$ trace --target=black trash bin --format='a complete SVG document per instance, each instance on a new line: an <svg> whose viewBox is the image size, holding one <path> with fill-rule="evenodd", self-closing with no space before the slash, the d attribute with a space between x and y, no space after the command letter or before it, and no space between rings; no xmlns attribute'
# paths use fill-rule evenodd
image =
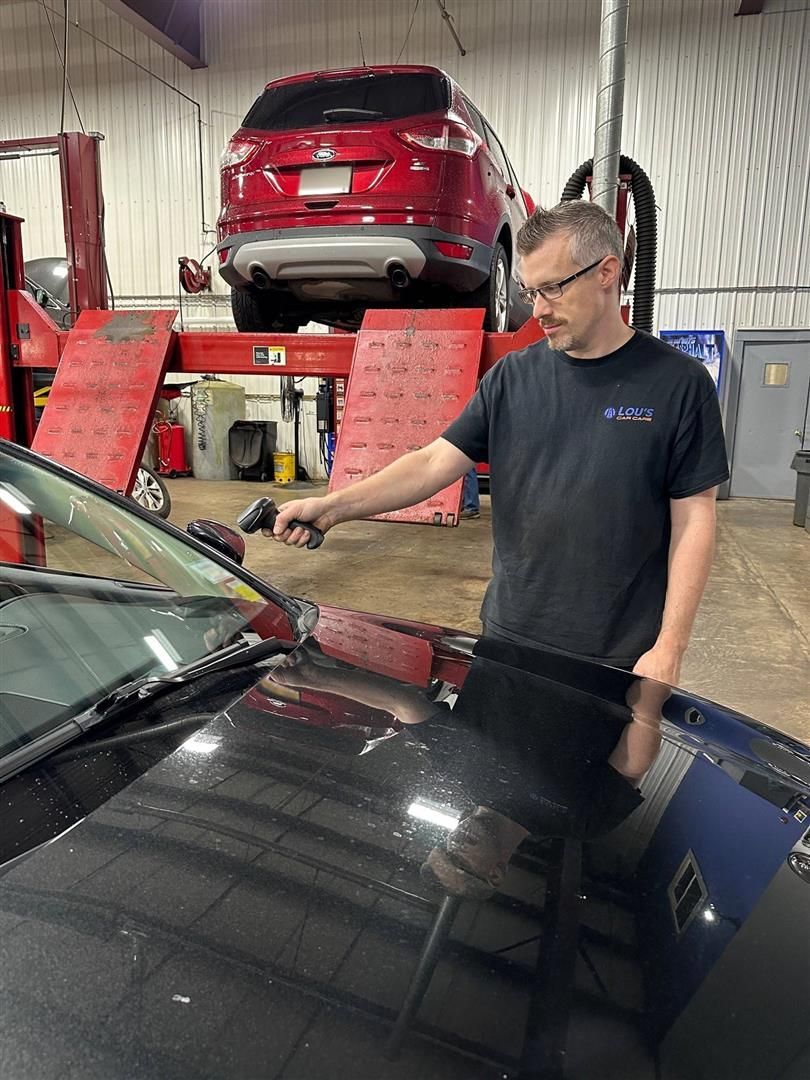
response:
<svg viewBox="0 0 810 1080"><path fill-rule="evenodd" d="M800 527L806 526L808 521L808 503L810 499L810 450L796 451L790 467L797 473L793 523Z"/></svg>
<svg viewBox="0 0 810 1080"><path fill-rule="evenodd" d="M240 420L233 423L229 430L229 456L238 471L238 479L265 482L273 479L273 455L276 449L277 429L277 422L258 420Z"/></svg>

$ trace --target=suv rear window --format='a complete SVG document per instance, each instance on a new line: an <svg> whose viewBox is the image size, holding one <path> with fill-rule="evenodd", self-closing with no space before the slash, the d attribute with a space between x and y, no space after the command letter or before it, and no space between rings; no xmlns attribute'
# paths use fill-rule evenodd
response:
<svg viewBox="0 0 810 1080"><path fill-rule="evenodd" d="M329 125L382 122L446 109L449 105L446 81L437 75L412 73L370 75L345 78L325 78L290 84L268 89L258 98L243 121L243 127L270 132Z"/></svg>

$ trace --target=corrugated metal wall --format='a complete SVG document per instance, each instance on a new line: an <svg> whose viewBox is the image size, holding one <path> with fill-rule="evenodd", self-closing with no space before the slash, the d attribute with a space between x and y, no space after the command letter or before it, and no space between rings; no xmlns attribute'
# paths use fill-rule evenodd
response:
<svg viewBox="0 0 810 1080"><path fill-rule="evenodd" d="M543 204L555 203L569 174L592 153L600 0L446 0L467 55L461 58L433 0L208 0L204 11L208 68L193 73L96 0L70 0L69 75L85 128L106 134L102 155L110 268L117 295L172 298L177 254L201 255L210 245L217 211L217 155L266 80L299 71L353 65L360 61L359 30L367 63L426 62L443 67L461 83L499 131L528 190ZM623 149L649 173L661 213L657 321L660 327L734 328L810 325L810 231L807 226L810 167L810 9L791 0L767 0L763 15L734 18L737 0L631 0ZM62 74L48 20L60 45L64 27L57 0L7 0L0 4L0 138L49 134L59 129ZM28 219L25 242L29 258L62 250L58 187L53 158L0 163L0 200ZM189 304L189 316L207 322L229 319L223 298L203 308ZM201 210L195 101L203 123L205 206ZM68 95L65 126L78 126Z"/></svg>
<svg viewBox="0 0 810 1080"><path fill-rule="evenodd" d="M462 83L500 132L528 189L544 204L555 202L567 177L592 151L600 0L447 0L468 55L461 58L433 0L412 3L373 0L209 0L205 9L208 68L193 73L95 0L71 0L69 55L72 88L87 129L104 132L103 163L111 270L118 293L172 296L176 254L202 252L195 105L101 43L107 43L200 103L204 132L205 226L210 229L217 213L217 156L264 81L295 71L356 64L360 59L359 30L368 63L402 61L438 63ZM631 0L623 149L649 172L661 210L660 325L721 327L807 324L810 320L810 292L790 288L810 285L810 232L806 226L810 169L810 10L788 0L769 0L762 16L732 17L738 0ZM8 0L0 6L0 136L42 135L59 129L62 74L47 18L61 44L64 25L54 0ZM58 193L52 159L0 165L0 198L29 218L27 246L31 256L52 253L60 244ZM67 124L77 121L68 96Z"/></svg>

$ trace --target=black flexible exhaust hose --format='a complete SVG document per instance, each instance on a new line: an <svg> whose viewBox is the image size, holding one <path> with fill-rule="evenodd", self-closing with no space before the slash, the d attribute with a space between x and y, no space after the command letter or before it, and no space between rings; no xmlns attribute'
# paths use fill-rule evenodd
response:
<svg viewBox="0 0 810 1080"><path fill-rule="evenodd" d="M634 298L631 323L634 327L652 333L654 318L654 294L657 252L657 222L654 191L647 175L635 161L622 155L620 159L620 173L632 176L632 193L636 214L637 252L635 267ZM592 175L593 163L592 159L583 163L570 177L563 190L561 201L569 201L581 198L584 193L588 176Z"/></svg>

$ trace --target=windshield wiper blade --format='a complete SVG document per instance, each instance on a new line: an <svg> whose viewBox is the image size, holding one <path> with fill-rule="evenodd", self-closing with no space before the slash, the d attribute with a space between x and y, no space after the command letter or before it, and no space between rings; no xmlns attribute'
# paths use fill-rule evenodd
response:
<svg viewBox="0 0 810 1080"><path fill-rule="evenodd" d="M145 675L134 679L108 694L94 705L31 742L6 755L0 762L0 782L79 739L90 730L126 712L131 708L148 704L152 698L190 684L208 674L250 668L264 660L278 656L285 658L298 648L298 643L285 642L275 637L247 643L237 643L189 663L163 676Z"/></svg>
<svg viewBox="0 0 810 1080"><path fill-rule="evenodd" d="M163 675L153 675L145 676L123 686L104 697L84 713L74 718L81 730L86 731L136 704L143 703L153 697L190 683L209 674L235 670L250 667L266 659L279 656L285 658L298 647L297 643L292 643L273 637L249 643L237 643L200 658Z"/></svg>
<svg viewBox="0 0 810 1080"><path fill-rule="evenodd" d="M235 643L206 656L199 658L164 675L151 678L158 683L182 684L213 671L220 671L243 667L277 655L287 656L298 647L298 643L286 642L278 638L273 637L248 643Z"/></svg>

